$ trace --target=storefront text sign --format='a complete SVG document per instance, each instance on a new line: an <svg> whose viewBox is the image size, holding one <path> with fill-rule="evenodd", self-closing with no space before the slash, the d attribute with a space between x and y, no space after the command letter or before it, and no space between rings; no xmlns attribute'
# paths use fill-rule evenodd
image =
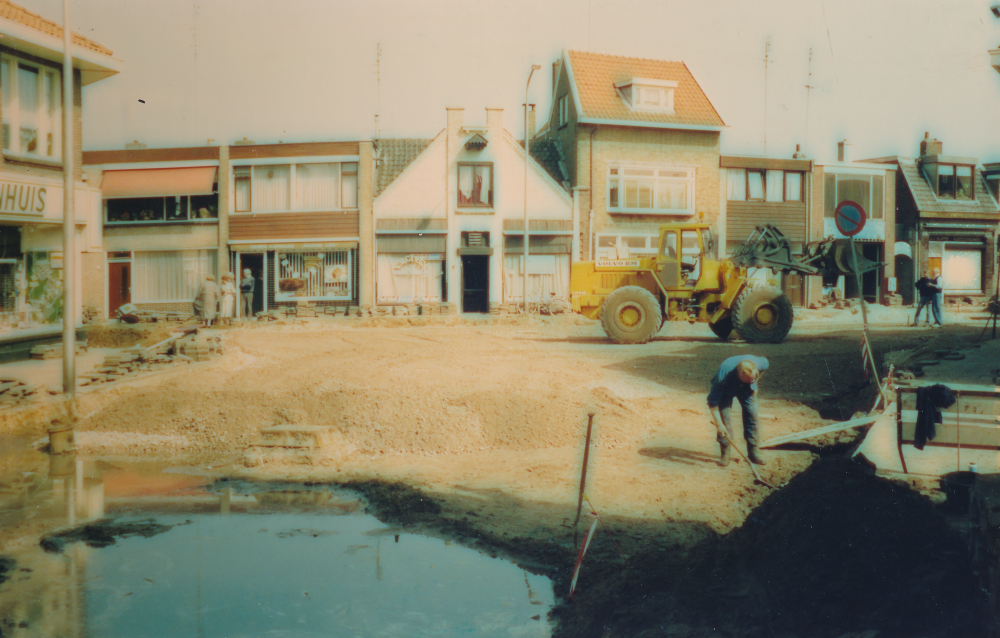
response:
<svg viewBox="0 0 1000 638"><path fill-rule="evenodd" d="M0 180L0 213L6 213L24 215L44 215L46 208L46 202L49 197L47 188L41 185L15 182Z"/></svg>

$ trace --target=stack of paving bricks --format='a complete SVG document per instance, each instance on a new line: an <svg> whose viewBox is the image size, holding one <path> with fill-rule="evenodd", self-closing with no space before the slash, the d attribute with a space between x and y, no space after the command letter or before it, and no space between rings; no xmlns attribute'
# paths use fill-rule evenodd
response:
<svg viewBox="0 0 1000 638"><path fill-rule="evenodd" d="M296 318L317 317L317 309L314 301L298 301L295 310Z"/></svg>
<svg viewBox="0 0 1000 638"><path fill-rule="evenodd" d="M40 386L27 384L17 379L5 378L0 378L0 406L9 406L23 401L36 396L40 393Z"/></svg>
<svg viewBox="0 0 1000 638"><path fill-rule="evenodd" d="M206 361L210 359L212 355L218 354L222 354L222 343L220 337L212 337L194 335L177 340L177 351L195 362Z"/></svg>
<svg viewBox="0 0 1000 638"><path fill-rule="evenodd" d="M104 316L102 311L92 306L84 309L82 313L82 322L85 324L104 322Z"/></svg>
<svg viewBox="0 0 1000 638"><path fill-rule="evenodd" d="M489 302L489 315L497 316L501 314L500 308L501 304L498 302Z"/></svg>
<svg viewBox="0 0 1000 638"><path fill-rule="evenodd" d="M443 302L438 305L441 315L454 315L458 314L456 305L449 302Z"/></svg>
<svg viewBox="0 0 1000 638"><path fill-rule="evenodd" d="M30 351L30 355L31 359L48 359L61 358L63 354L63 344L50 344L48 345L40 345L33 347ZM75 354L79 355L87 351L87 341L77 341L75 348Z"/></svg>
<svg viewBox="0 0 1000 638"><path fill-rule="evenodd" d="M901 294L895 293L891 293L884 296L884 305L891 307L899 307L903 306L903 299Z"/></svg>
<svg viewBox="0 0 1000 638"><path fill-rule="evenodd" d="M89 380L89 384L115 381L127 376L131 376L137 373L142 362L140 357L133 351L123 351L123 352L107 355L103 363L94 372L79 376Z"/></svg>
<svg viewBox="0 0 1000 638"><path fill-rule="evenodd" d="M140 322L160 322L175 321L177 322L189 320L193 315L187 313L172 311L137 310L132 314L138 318Z"/></svg>

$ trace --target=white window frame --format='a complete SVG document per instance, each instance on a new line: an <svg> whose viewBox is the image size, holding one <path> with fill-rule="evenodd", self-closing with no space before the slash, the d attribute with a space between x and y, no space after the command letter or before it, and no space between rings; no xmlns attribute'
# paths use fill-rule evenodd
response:
<svg viewBox="0 0 1000 638"><path fill-rule="evenodd" d="M667 216L692 216L695 212L696 167L686 166L674 166L610 162L607 167L605 200L607 212ZM647 170L654 169L652 199L653 207L647 208L630 208L625 206L624 172L629 169ZM659 202L660 192L660 186L663 181L685 183L687 187L686 207L682 209L666 209L656 208ZM611 206L611 196L612 186L616 181L618 185L618 206ZM661 176L660 171L674 173L685 172L687 176L683 178L666 175ZM617 174L612 173L617 170Z"/></svg>
<svg viewBox="0 0 1000 638"><path fill-rule="evenodd" d="M730 168L727 174L727 181L726 188L728 201L741 201L765 203L800 203L804 201L803 196L805 186L805 172L796 170L749 168ZM768 172L783 172L782 179L781 200L768 199ZM729 187L729 180L735 175L734 171L741 171L744 185L743 191L744 195L742 199L732 199L728 197ZM762 197L754 198L750 196L750 172L761 173ZM795 199L788 199L788 174L796 174L800 175L799 197Z"/></svg>
<svg viewBox="0 0 1000 638"><path fill-rule="evenodd" d="M230 202L234 215L271 214L279 214L295 212L322 212L330 210L337 211L345 210L358 211L360 196L359 188L360 184L360 162L355 159L336 160L280 161L276 157L274 161L264 162L251 162L235 164L230 176L231 195ZM298 201L298 190L296 186L296 167L303 165L314 165L317 164L335 164L336 184L334 189L336 201L333 206L303 208ZM289 166L288 199L288 207L284 209L264 211L255 208L260 200L257 191L257 182L254 178L255 171L266 169L273 166ZM250 168L250 209L243 211L236 211L236 168ZM353 178L355 191L355 206L343 208L343 191L345 178ZM344 164L355 164L353 173L344 173Z"/></svg>
<svg viewBox="0 0 1000 638"><path fill-rule="evenodd" d="M0 61L8 65L11 86L2 86L3 100L2 114L3 124L8 127L10 145L3 146L4 155L13 159L22 158L29 160L37 159L49 162L62 162L62 134L63 106L62 93L62 74L61 70L6 53L1 53ZM39 74L39 81L36 86L36 117L37 121L36 148L35 152L21 151L20 146L20 133L22 118L20 106L20 84L18 80L18 65L23 65L37 70ZM50 81L56 95L52 98L56 105L51 115L47 114L45 86ZM48 135L51 135L53 152L50 156L46 152ZM16 143L18 148L12 147Z"/></svg>
<svg viewBox="0 0 1000 638"><path fill-rule="evenodd" d="M639 256L657 256L659 249L659 237L657 233L652 234L644 233L596 233L594 243L598 258L621 258ZM602 246L602 240L613 239L616 257L608 257L607 252L613 247L609 246ZM645 247L628 246L626 239L641 238L645 240Z"/></svg>
<svg viewBox="0 0 1000 638"><path fill-rule="evenodd" d="M674 114L674 95L678 85L677 81L633 77L629 80L616 85L619 93L631 110L669 114ZM654 93L659 97L656 104L645 104L645 96Z"/></svg>
<svg viewBox="0 0 1000 638"><path fill-rule="evenodd" d="M568 123L568 93L561 96L558 101L558 126L562 126Z"/></svg>

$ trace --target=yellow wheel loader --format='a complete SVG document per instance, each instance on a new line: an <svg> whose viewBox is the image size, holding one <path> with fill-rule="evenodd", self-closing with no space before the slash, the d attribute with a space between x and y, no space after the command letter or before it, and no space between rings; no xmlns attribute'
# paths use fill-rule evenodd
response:
<svg viewBox="0 0 1000 638"><path fill-rule="evenodd" d="M591 319L599 319L608 337L618 343L632 344L645 343L658 333L664 321L705 322L720 339L727 340L734 329L746 341L754 343L779 343L788 334L793 322L792 303L782 291L770 286L755 285L748 280L747 267L811 275L853 274L854 258L861 273L881 266L858 255L851 256L849 240L832 238L804 245L802 258L792 256L790 241L773 225L758 226L754 234L727 259L717 259L715 240L710 225L702 223L678 223L660 226L658 253L654 256L608 258L573 264L571 276L571 303L575 311Z"/></svg>

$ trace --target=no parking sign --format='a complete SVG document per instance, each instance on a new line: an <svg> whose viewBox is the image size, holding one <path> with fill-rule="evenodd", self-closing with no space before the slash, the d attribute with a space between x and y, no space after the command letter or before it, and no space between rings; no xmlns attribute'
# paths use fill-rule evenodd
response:
<svg viewBox="0 0 1000 638"><path fill-rule="evenodd" d="M867 216L862 206L855 202L849 200L845 200L836 206L834 213L834 218L837 229L846 237L852 237L862 231L867 220Z"/></svg>

